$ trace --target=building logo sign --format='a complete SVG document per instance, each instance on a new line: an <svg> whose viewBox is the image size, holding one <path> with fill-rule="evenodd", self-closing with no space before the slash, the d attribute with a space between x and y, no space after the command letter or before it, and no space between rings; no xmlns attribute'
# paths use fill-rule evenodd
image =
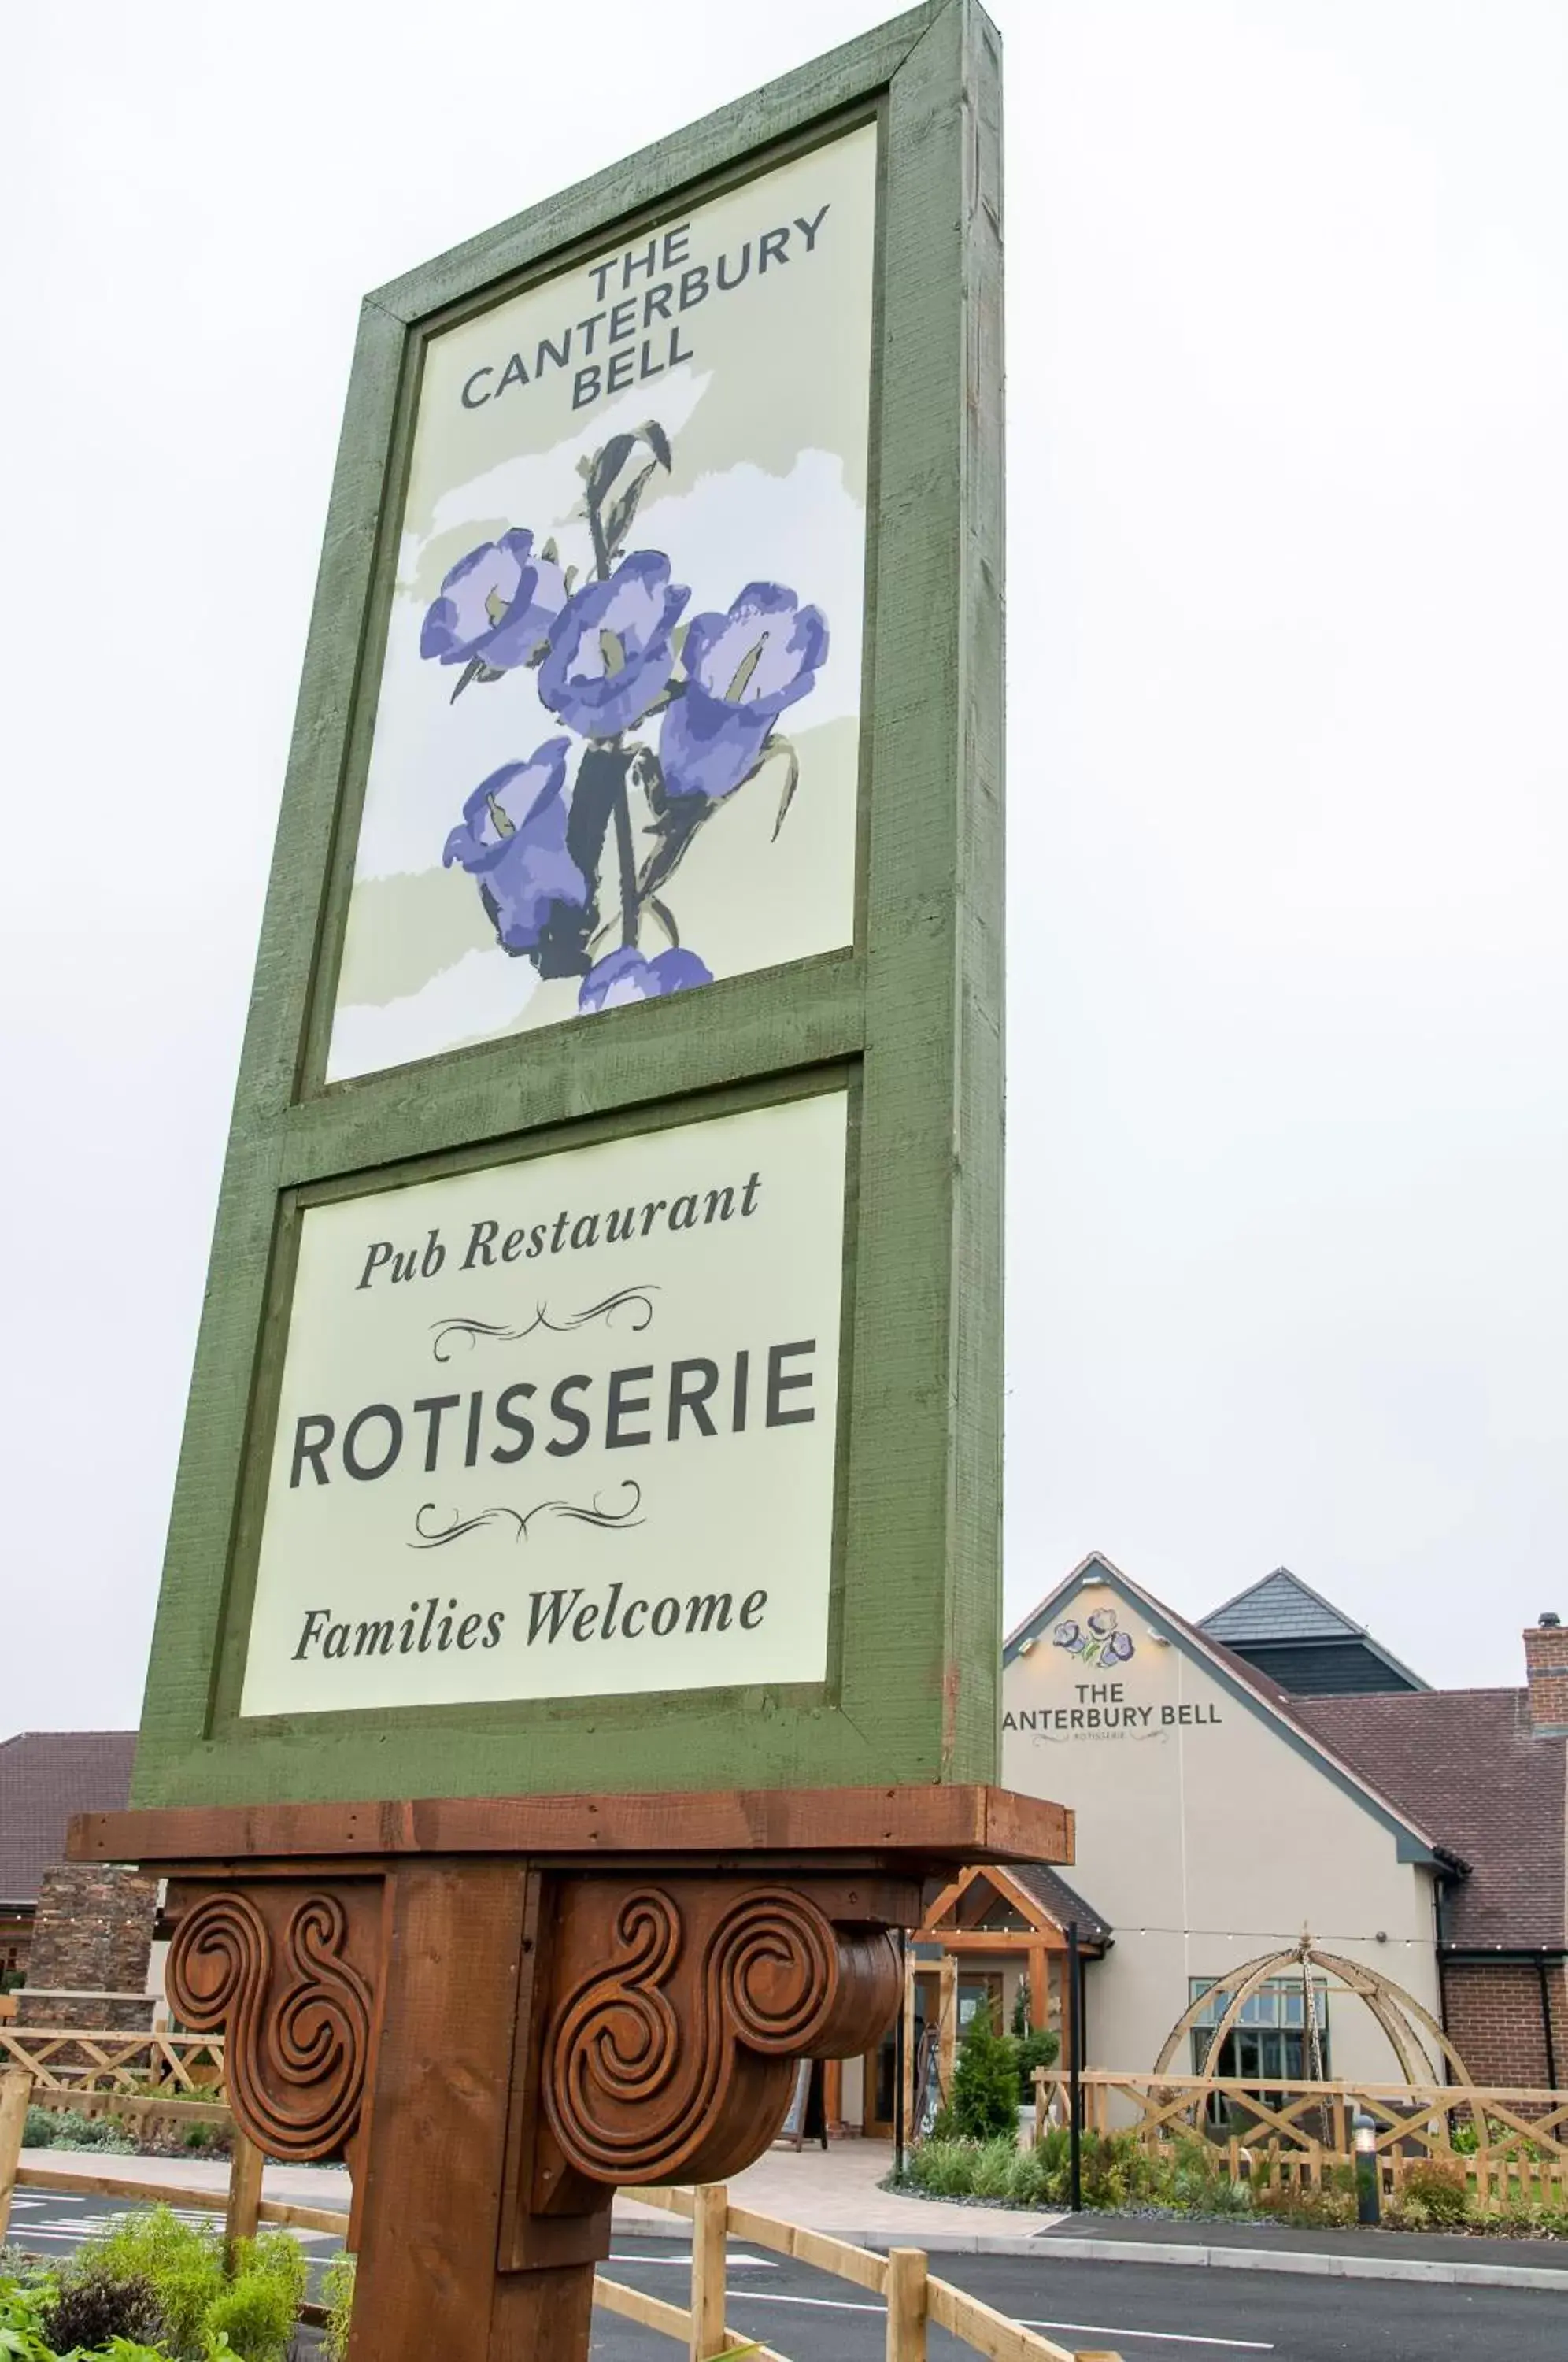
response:
<svg viewBox="0 0 1568 2362"><path fill-rule="evenodd" d="M1116 1609L1107 1608L1091 1612L1082 1624L1070 1618L1055 1625L1053 1644L1090 1666L1128 1661L1136 1653L1132 1636L1119 1628Z"/></svg>
<svg viewBox="0 0 1568 2362"><path fill-rule="evenodd" d="M821 1681L826 1671L845 1209L847 1097L840 1091L310 1208L304 1213L241 1706L246 1716Z"/></svg>
<svg viewBox="0 0 1568 2362"><path fill-rule="evenodd" d="M1052 1627L1050 1652L1030 1651L1017 1659L1007 1672L1008 1696L1002 1730L1057 1743L1077 1739L1143 1738L1219 1726L1224 1717L1213 1700L1181 1697L1183 1658L1176 1648L1141 1650L1115 1604L1088 1606L1081 1596ZM1104 1591L1096 1587L1088 1597L1102 1600ZM1011 1702L1027 1695L1029 1705Z"/></svg>
<svg viewBox="0 0 1568 2362"><path fill-rule="evenodd" d="M1024 1731L1053 1738L1088 1737L1102 1738L1117 1734L1147 1735L1157 1732L1220 1725L1223 1717L1211 1703L1175 1701L1142 1704L1127 1700L1123 1682L1074 1683L1075 1703L1071 1705L1009 1710L1003 1716L1003 1732Z"/></svg>

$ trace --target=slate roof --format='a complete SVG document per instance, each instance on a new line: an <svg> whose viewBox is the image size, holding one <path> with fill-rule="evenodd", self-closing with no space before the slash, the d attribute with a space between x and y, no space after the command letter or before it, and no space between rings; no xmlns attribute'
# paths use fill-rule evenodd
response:
<svg viewBox="0 0 1568 2362"><path fill-rule="evenodd" d="M1353 1639L1363 1636L1360 1628L1283 1565L1201 1619L1200 1629L1231 1646L1252 1642L1314 1639Z"/></svg>
<svg viewBox="0 0 1568 2362"><path fill-rule="evenodd" d="M127 1805L137 1733L133 1731L27 1732L0 1743L0 1904L36 1903L43 1871L63 1856L68 1822L78 1812L122 1809Z"/></svg>
<svg viewBox="0 0 1568 2362"><path fill-rule="evenodd" d="M1264 1666L1297 1695L1428 1688L1428 1684L1371 1635L1283 1565L1201 1619L1198 1629Z"/></svg>
<svg viewBox="0 0 1568 2362"><path fill-rule="evenodd" d="M1463 1858L1471 1874L1448 1889L1443 1902L1443 1940L1462 1948L1561 1948L1568 1943L1568 1741L1531 1735L1525 1690L1464 1690L1295 1699L1293 1711L1374 1784Z"/></svg>
<svg viewBox="0 0 1568 2362"><path fill-rule="evenodd" d="M1104 1947L1113 1939L1110 1925L1051 1867L1041 1864L1008 1864L1005 1874L1025 1890L1064 1932L1076 1920L1082 1945Z"/></svg>

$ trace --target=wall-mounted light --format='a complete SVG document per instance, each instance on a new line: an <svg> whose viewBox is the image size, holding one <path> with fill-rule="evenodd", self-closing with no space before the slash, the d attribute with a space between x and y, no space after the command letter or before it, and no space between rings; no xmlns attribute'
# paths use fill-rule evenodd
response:
<svg viewBox="0 0 1568 2362"><path fill-rule="evenodd" d="M1036 1644L1033 1636L1030 1636L1023 1639L1018 1645L1017 1653L1020 1657L1027 1655Z"/></svg>
<svg viewBox="0 0 1568 2362"><path fill-rule="evenodd" d="M1168 1636L1152 1628L1145 1628L1145 1638L1154 1647L1168 1648L1172 1644Z"/></svg>

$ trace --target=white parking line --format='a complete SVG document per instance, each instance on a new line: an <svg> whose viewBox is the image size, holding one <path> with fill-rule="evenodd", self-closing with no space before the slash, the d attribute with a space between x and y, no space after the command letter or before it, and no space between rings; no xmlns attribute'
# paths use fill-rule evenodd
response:
<svg viewBox="0 0 1568 2362"><path fill-rule="evenodd" d="M105 2237L118 2216L98 2214L70 2217L56 2215L40 2219L30 2214L25 2223L17 2225L29 2237L66 2239L83 2243ZM300 2244L331 2242L335 2235L287 2226ZM176 2219L193 2224L210 2224L215 2218L210 2214L190 2211L180 2213Z"/></svg>
<svg viewBox="0 0 1568 2362"><path fill-rule="evenodd" d="M1272 2343L1137 2329L1110 2329L1099 2325L1023 2319L1020 2326L1110 2337L1209 2347L1235 2351L1269 2352L1275 2350ZM886 2306L845 2300L834 2300L751 2290L736 2290L729 2292L734 2303L774 2303L812 2309L845 2311L885 2316Z"/></svg>
<svg viewBox="0 0 1568 2362"><path fill-rule="evenodd" d="M612 2263L690 2268L690 2255L689 2250L680 2250L673 2254L648 2255L613 2251L608 2258ZM775 2259L730 2251L726 2256L726 2268L730 2269L773 2269L778 2268Z"/></svg>
<svg viewBox="0 0 1568 2362"><path fill-rule="evenodd" d="M728 2292L736 2303L775 2303L808 2308L855 2312L885 2315L886 2307L880 2304L794 2295L772 2291L738 2290Z"/></svg>
<svg viewBox="0 0 1568 2362"><path fill-rule="evenodd" d="M1114 2338L1119 2340L1131 2339L1211 2347L1240 2351L1269 2352L1276 2350L1272 2343L1199 2335L1192 2334L1123 2328L1109 2328L1101 2325L1026 2319L1020 2322L1021 2327Z"/></svg>

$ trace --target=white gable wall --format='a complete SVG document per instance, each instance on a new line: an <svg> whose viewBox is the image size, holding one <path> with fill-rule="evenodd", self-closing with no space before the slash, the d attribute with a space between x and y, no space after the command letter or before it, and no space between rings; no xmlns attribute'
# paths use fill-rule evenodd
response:
<svg viewBox="0 0 1568 2362"><path fill-rule="evenodd" d="M1306 1925L1322 1946L1382 1970L1438 2014L1432 1872L1398 1858L1398 1835L1342 1788L1261 1706L1244 1701L1179 1639L1163 1646L1151 1637L1149 1613L1133 1598L1104 1584L1065 1595L1032 1646L1003 1671L1003 1776L1006 1786L1070 1805L1077 1816L1077 1860L1066 1875L1113 1927L1114 1948L1087 1972L1088 2065L1147 2071L1187 1999L1188 1982L1297 1941ZM1362 2004L1339 1992L1331 1999L1331 2072L1380 2081L1400 2075L1384 2035ZM1133 1649L1125 1661L1089 1665L1053 1639L1059 1627L1109 1612ZM1185 2042L1171 2069L1190 2072L1190 2047Z"/></svg>

